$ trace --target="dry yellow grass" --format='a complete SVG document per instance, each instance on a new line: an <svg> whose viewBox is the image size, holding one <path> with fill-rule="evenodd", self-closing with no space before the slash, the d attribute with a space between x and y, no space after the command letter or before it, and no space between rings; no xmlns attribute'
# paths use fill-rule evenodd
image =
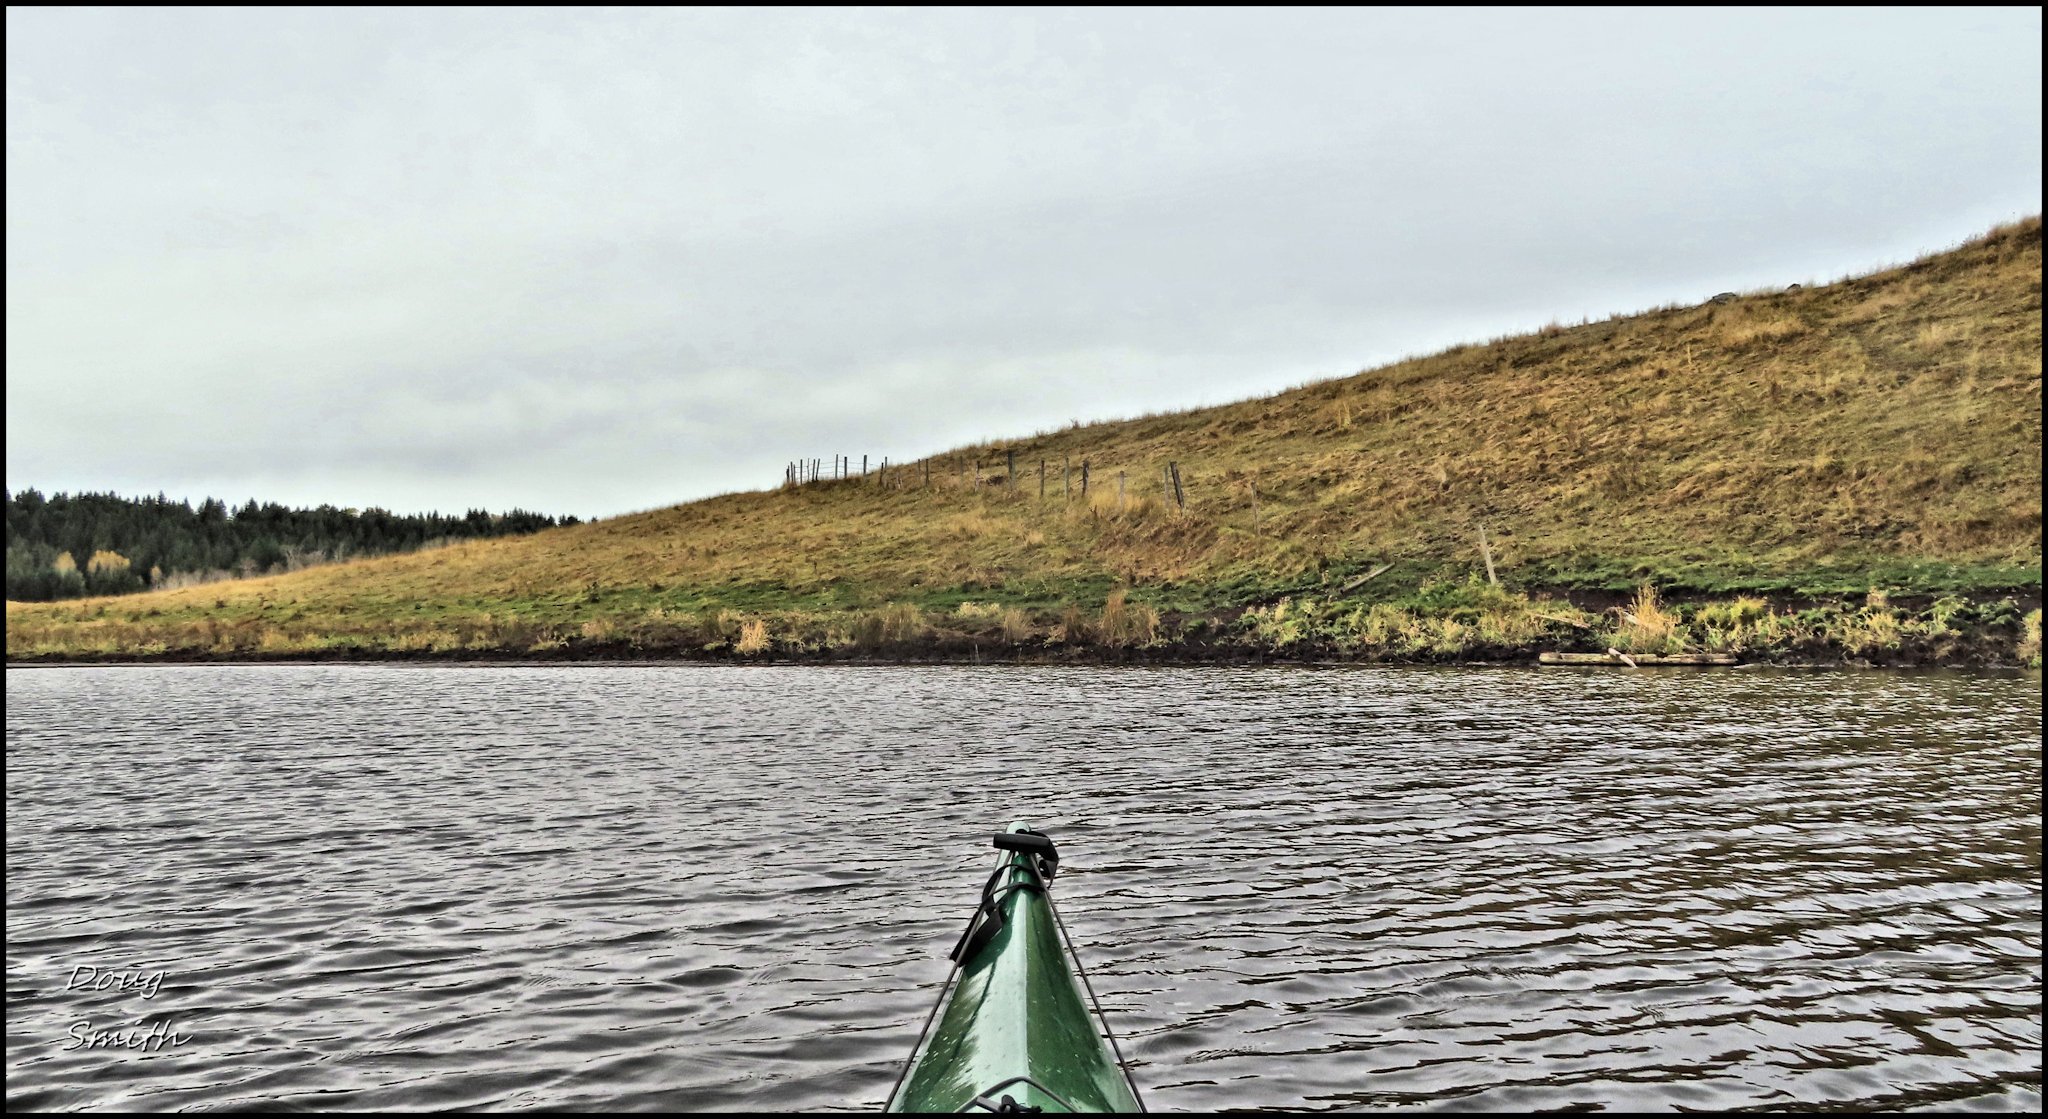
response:
<svg viewBox="0 0 2048 1119"><path fill-rule="evenodd" d="M745 655L755 655L765 651L771 646L766 623L759 619L746 621L743 625L740 638L734 648L736 652Z"/></svg>
<svg viewBox="0 0 2048 1119"><path fill-rule="evenodd" d="M1632 602L1618 611L1619 624L1614 633L1615 645L1625 651L1658 654L1686 652L1679 636L1680 620L1664 608L1654 587L1646 583L1639 588Z"/></svg>
<svg viewBox="0 0 2048 1119"><path fill-rule="evenodd" d="M1107 597L1094 631L1101 642L1111 646L1140 646L1149 644L1156 639L1159 621L1158 611L1149 605L1129 602L1127 589L1118 588Z"/></svg>

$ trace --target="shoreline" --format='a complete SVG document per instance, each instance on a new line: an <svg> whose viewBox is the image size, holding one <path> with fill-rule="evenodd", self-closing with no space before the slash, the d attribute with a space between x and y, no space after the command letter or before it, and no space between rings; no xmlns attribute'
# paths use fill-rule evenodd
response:
<svg viewBox="0 0 2048 1119"><path fill-rule="evenodd" d="M1535 664L1548 654L1737 657L1737 665L1644 664L1640 667L2041 667L2041 587L1935 588L1838 594L1760 588L1713 593L1562 586L1512 588L1468 577L1462 582L1433 578L1411 588L1314 587L1216 605L1174 608L1165 594L1113 590L1098 606L987 597L946 606L899 600L820 611L767 603L743 608L543 599L436 606L429 614L389 606L354 616L349 602L301 607L266 597L162 616L152 595L29 604L9 601L8 665L215 663L440 663L1045 664Z"/></svg>
<svg viewBox="0 0 2048 1119"><path fill-rule="evenodd" d="M822 650L800 655L634 649L484 650L471 649L442 651L339 650L328 652L233 653L95 654L8 658L7 670L68 667L271 666L392 665L418 667L665 667L688 666L767 667L937 667L941 666L1151 668L1244 667L1303 668L1399 667L1540 669L1551 672L1692 673L1753 669L1926 671L1964 669L2038 673L2041 666L1987 654L1936 657L1839 655L1833 657L1745 656L1726 664L1540 664L1538 657L1550 649L1529 649L1488 656L1472 653L1429 658L1348 656L1326 652L1292 655L1258 650L1198 650L1183 648L1055 649L990 646L966 651L884 653Z"/></svg>
<svg viewBox="0 0 2048 1119"><path fill-rule="evenodd" d="M549 620L500 608L411 617L396 610L358 619L337 608L306 617L263 600L233 616L144 617L132 609L112 617L106 599L52 625L9 610L9 667L132 664L725 664L848 665L1004 664L1109 666L1375 664L1536 666L1546 653L1591 663L1544 665L1551 668L1713 668L1746 666L1889 668L2037 668L2041 665L2040 596L2036 587L1998 593L1866 595L1834 597L1734 595L1664 600L1647 585L1634 594L1514 590L1471 580L1435 583L1378 601L1340 594L1287 594L1267 603L1167 612L1115 590L1099 608L1026 609L1010 604L964 602L951 611L900 602L828 612L646 609L635 613L572 603ZM1657 664L1666 656L1722 660L1735 664Z"/></svg>
<svg viewBox="0 0 2048 1119"><path fill-rule="evenodd" d="M1607 671L1606 666L1540 665L1533 660L1433 662L1399 661L1266 660L1262 661L1093 661L1007 660L957 661L868 658L833 661L637 659L597 660L582 658L543 660L529 658L481 659L422 659L368 658L317 660L282 658L271 660L232 659L210 660L132 660L8 662L6 671L79 668L190 668L213 667L264 668L351 667L456 668L627 668L650 669L688 667L771 668L859 668L872 669L962 667L1001 669L1030 668L1148 669L1253 668L1282 670L1393 669L1437 668ZM1906 673L1970 671L2005 675L2040 674L2042 667L2001 663L1758 662L1720 666L1724 671L1877 672ZM1651 672L1684 675L1687 666L1645 665L1633 669L1618 665L1611 671L1633 674Z"/></svg>

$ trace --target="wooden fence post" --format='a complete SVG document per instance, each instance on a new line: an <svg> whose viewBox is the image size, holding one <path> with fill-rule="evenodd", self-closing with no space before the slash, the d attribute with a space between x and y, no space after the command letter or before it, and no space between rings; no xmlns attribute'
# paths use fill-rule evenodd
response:
<svg viewBox="0 0 2048 1119"><path fill-rule="evenodd" d="M1087 500L1090 476L1090 463L1088 459L1084 458L1081 470L1081 491L1080 495L1085 504Z"/></svg>
<svg viewBox="0 0 2048 1119"><path fill-rule="evenodd" d="M1490 584L1498 586L1493 559L1483 524L1479 528L1479 540L1488 578Z"/></svg>
<svg viewBox="0 0 2048 1119"><path fill-rule="evenodd" d="M1070 474L1071 467L1070 456L1063 456L1062 475L1062 489L1063 503L1070 501L1071 493Z"/></svg>
<svg viewBox="0 0 2048 1119"><path fill-rule="evenodd" d="M869 455L863 454L863 463L861 475L864 477L868 474ZM850 462L850 455L849 457L849 464Z"/></svg>
<svg viewBox="0 0 2048 1119"><path fill-rule="evenodd" d="M1179 509L1184 515L1185 509L1185 499L1181 476L1176 462L1170 462L1169 466L1172 478L1174 496Z"/></svg>
<svg viewBox="0 0 2048 1119"><path fill-rule="evenodd" d="M1007 452L1006 481L1007 492L1014 493L1015 489L1015 452L1013 448Z"/></svg>
<svg viewBox="0 0 2048 1119"><path fill-rule="evenodd" d="M1250 482L1251 508L1255 532L1259 525L1259 515L1258 496L1256 484L1256 476L1254 475Z"/></svg>
<svg viewBox="0 0 2048 1119"><path fill-rule="evenodd" d="M1119 471L1117 475L1118 485L1118 494L1117 499L1118 509L1121 513L1125 506L1125 472Z"/></svg>
<svg viewBox="0 0 2048 1119"><path fill-rule="evenodd" d="M1038 496L1041 503L1044 501L1046 485L1046 464L1044 459L1041 459L1039 465L1039 477Z"/></svg>

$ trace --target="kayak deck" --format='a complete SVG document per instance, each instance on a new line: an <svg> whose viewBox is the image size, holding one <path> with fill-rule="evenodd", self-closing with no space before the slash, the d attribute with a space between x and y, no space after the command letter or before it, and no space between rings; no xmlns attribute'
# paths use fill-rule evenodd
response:
<svg viewBox="0 0 2048 1119"><path fill-rule="evenodd" d="M890 1112L1041 1109L1046 1112L1135 1112L1143 1109L1076 977L1047 891L1058 861L1051 840L1015 823L995 840L1007 852L984 888L982 904L955 950L957 982L943 999L936 1023L914 1055L887 1107Z"/></svg>

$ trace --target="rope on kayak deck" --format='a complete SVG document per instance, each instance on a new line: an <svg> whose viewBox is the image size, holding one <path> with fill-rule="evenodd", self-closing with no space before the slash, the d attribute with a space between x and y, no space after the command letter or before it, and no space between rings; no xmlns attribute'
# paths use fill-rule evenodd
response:
<svg viewBox="0 0 2048 1119"><path fill-rule="evenodd" d="M945 1001L947 993L960 970L960 964L956 961L946 977L938 997L927 1016L910 1057L904 1064L885 1104L885 1109L894 1104L911 1068L915 1065L937 1013Z"/></svg>
<svg viewBox="0 0 2048 1119"><path fill-rule="evenodd" d="M1101 1023L1104 1035L1111 1043L1113 1053L1140 1112L1147 1111L1118 1042L1089 980L1085 969L1048 889L1043 895L1059 929L1062 939L1080 977L1094 1010L1097 1021Z"/></svg>

